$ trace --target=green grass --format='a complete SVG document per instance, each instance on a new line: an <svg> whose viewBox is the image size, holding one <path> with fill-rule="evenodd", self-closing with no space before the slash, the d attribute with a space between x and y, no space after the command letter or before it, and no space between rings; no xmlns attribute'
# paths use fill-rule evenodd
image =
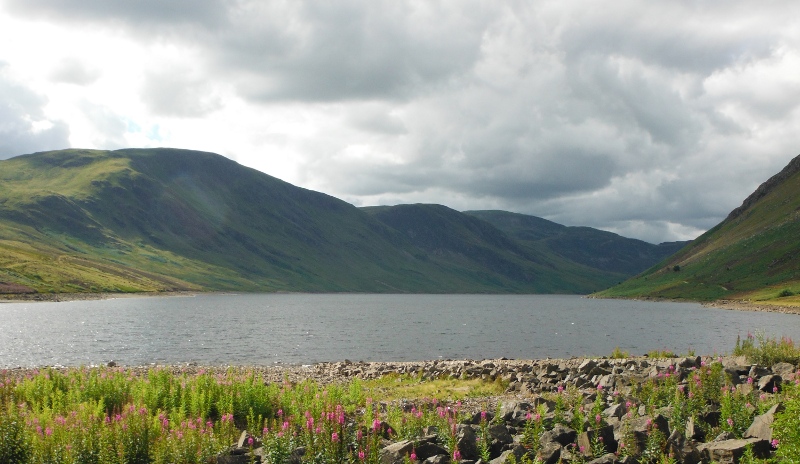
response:
<svg viewBox="0 0 800 464"><path fill-rule="evenodd" d="M178 289L209 290L408 293L589 293L622 279L624 275L577 263L546 249L522 244L486 222L439 205L411 205L386 209L392 218L402 211L409 223L396 224L378 211L363 210L324 194L299 188L211 153L166 149L134 150L66 150L33 154L0 161L0 290L20 288L41 292L112 292L161 291ZM418 232L431 232L430 236L409 233L409 224Z"/></svg>
<svg viewBox="0 0 800 464"><path fill-rule="evenodd" d="M748 333L745 339L737 338L733 354L737 356L745 356L749 362L755 363L766 366L771 366L780 362L784 362L796 365L800 365L800 347L796 347L792 339L785 337L779 339L772 337L768 337L764 333L759 331L755 335Z"/></svg>
<svg viewBox="0 0 800 464"><path fill-rule="evenodd" d="M762 195L748 199L746 208L737 215L733 215L697 239L678 253L647 271L613 288L598 293L599 297L647 297L708 301L720 299L748 300L757 303L798 305L798 299L788 293L797 294L800 290L800 229L800 172L797 168L800 164L793 162L794 170L787 171L780 181L771 182L768 190Z"/></svg>

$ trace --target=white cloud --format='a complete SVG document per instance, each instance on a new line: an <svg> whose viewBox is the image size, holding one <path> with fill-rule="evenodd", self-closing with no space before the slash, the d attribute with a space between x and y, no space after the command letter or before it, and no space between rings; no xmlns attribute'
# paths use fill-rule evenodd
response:
<svg viewBox="0 0 800 464"><path fill-rule="evenodd" d="M595 226L653 241L687 238L718 223L754 189L798 153L796 132L800 115L800 5L786 0L752 7L750 1L646 3L626 0L604 5L550 1L530 3L477 1L386 1L344 0L332 3L198 0L123 2L63 0L0 0L0 39L17 46L0 50L0 60L7 60L38 99L30 126L18 125L22 113L0 114L0 124L15 134L68 134L72 145L101 147L164 145L214 151L303 187L316 188L356 204L434 202L460 209L497 208L543 216L565 224ZM27 43L13 42L20 36L29 36Z"/></svg>

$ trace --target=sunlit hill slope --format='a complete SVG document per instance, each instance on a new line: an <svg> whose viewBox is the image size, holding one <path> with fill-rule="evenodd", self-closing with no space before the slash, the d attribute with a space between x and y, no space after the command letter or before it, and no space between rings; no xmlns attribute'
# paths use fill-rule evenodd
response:
<svg viewBox="0 0 800 464"><path fill-rule="evenodd" d="M651 297L702 300L732 299L787 304L800 304L800 299L795 295L800 293L800 155L781 171L763 184L722 222L658 265L631 279L598 295L613 297Z"/></svg>
<svg viewBox="0 0 800 464"><path fill-rule="evenodd" d="M136 149L105 151L75 149L32 154L0 161L0 293L117 292L196 290L343 292L443 292L586 293L602 289L633 274L630 269L610 268L562 253L538 249L486 221L438 205L409 205L371 210L360 209L328 195L300 188L211 153L170 149ZM436 238L410 234L408 224L427 224ZM663 254L651 259L650 265L663 258Z"/></svg>

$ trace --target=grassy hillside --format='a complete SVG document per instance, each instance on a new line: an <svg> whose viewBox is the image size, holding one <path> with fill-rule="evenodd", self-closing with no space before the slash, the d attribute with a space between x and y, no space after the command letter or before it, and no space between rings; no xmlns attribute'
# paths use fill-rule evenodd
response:
<svg viewBox="0 0 800 464"><path fill-rule="evenodd" d="M447 262L456 263L466 271L482 278L493 279L500 275L507 280L505 284L497 280L497 285L511 285L510 290L523 283L541 293L587 293L616 283L624 276L587 267L560 257L538 252L526 246L491 224L476 217L456 211L441 205L415 204L386 207L369 207L363 209L385 224L401 233L411 242L426 253L430 260L441 263Z"/></svg>
<svg viewBox="0 0 800 464"><path fill-rule="evenodd" d="M741 299L765 303L798 304L800 300L795 294L800 294L800 156L790 162L786 168L763 184L722 222L676 254L640 275L598 295L613 297L644 297L677 298L698 300Z"/></svg>
<svg viewBox="0 0 800 464"><path fill-rule="evenodd" d="M585 266L552 254L538 252L485 222L442 207L422 207L378 209L367 212L328 195L303 189L211 153L172 149L116 150L71 150L37 153L0 161L0 293L48 292L120 292L186 290L413 292L521 292L565 292L584 293L597 290L621 279L619 274ZM403 221L427 224L430 235L410 235Z"/></svg>
<svg viewBox="0 0 800 464"><path fill-rule="evenodd" d="M619 275L622 279L645 270L683 247L688 242L672 242L655 245L639 240L626 238L613 233L588 227L568 227L538 217L502 211L468 211L464 213L488 222L507 233L512 237L542 253L555 255L563 259L599 270Z"/></svg>

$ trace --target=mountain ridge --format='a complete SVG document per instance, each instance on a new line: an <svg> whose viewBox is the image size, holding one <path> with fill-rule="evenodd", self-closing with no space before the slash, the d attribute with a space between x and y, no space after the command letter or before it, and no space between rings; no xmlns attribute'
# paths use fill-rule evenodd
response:
<svg viewBox="0 0 800 464"><path fill-rule="evenodd" d="M604 288L630 275L580 262L521 241L487 221L438 205L401 205L364 210L329 195L298 187L213 153L165 148L150 149L94 150L73 149L35 153L0 161L0 291L58 292L112 292L236 290L253 291L481 293L586 293ZM408 234L400 219L418 226L438 221L439 226L427 229L429 243ZM545 225L542 218L530 220Z"/></svg>

